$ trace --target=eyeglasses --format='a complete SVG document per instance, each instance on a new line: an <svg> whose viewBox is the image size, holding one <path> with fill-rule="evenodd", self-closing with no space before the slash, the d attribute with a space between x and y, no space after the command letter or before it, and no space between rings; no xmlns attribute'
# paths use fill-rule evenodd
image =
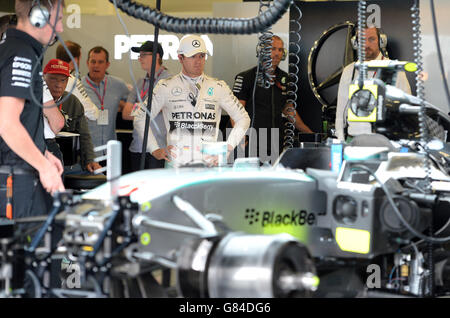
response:
<svg viewBox="0 0 450 318"><path fill-rule="evenodd" d="M138 58L142 58L146 56L152 56L152 53L140 53L138 57Z"/></svg>

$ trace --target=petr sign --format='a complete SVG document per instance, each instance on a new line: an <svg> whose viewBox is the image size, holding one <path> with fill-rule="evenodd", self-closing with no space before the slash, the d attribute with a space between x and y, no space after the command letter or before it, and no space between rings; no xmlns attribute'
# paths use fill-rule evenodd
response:
<svg viewBox="0 0 450 318"><path fill-rule="evenodd" d="M123 54L128 54L132 46L133 47L138 47L142 45L145 41L153 41L155 35L148 35L144 34L142 35L130 35L130 37L123 35L115 35L114 40L114 59L119 60L123 59ZM164 53L163 60L167 60L170 59L174 60L178 60L177 49L179 45L179 38L174 35L158 35L158 41L162 46ZM209 54L209 55L213 56L213 45L211 41L207 35L201 35L201 37L204 41ZM131 59L136 60L139 54L137 53L131 52Z"/></svg>

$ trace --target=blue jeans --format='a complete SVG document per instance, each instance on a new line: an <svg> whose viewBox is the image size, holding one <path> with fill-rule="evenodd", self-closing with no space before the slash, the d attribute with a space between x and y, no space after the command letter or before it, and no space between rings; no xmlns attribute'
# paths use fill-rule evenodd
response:
<svg viewBox="0 0 450 318"><path fill-rule="evenodd" d="M159 160L154 157L149 153L145 153L145 169L155 169L164 168L164 166L165 160ZM131 164L131 170L132 172L141 170L140 169L140 167L141 153L138 153L130 152Z"/></svg>
<svg viewBox="0 0 450 318"><path fill-rule="evenodd" d="M80 164L78 162L77 164L70 166L64 166L64 175L91 175L91 173L89 171L83 170Z"/></svg>

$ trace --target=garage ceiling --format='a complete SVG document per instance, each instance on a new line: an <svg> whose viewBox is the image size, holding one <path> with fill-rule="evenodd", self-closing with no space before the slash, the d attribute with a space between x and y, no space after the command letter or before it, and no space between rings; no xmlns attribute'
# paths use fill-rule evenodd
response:
<svg viewBox="0 0 450 318"><path fill-rule="evenodd" d="M223 2L230 3L243 2L243 0L161 0L161 8L163 12L212 12L212 4L215 2ZM89 14L97 14L101 15L114 14L113 5L107 0L65 0L66 4L66 7L71 4L77 4L82 8L82 13ZM0 0L0 12L14 12L14 0ZM155 8L156 6L156 0L140 0L136 2Z"/></svg>
<svg viewBox="0 0 450 318"><path fill-rule="evenodd" d="M0 12L14 12L14 0L1 0L0 3Z"/></svg>
<svg viewBox="0 0 450 318"><path fill-rule="evenodd" d="M161 0L161 8L163 12L211 12L212 10L213 3L235 3L249 1L253 0ZM114 14L114 9L108 0L65 0L67 6L71 4L78 4L81 8L83 14L92 14L105 15ZM14 0L0 0L0 12L14 12ZM156 7L156 0L140 0L136 2L152 7ZM334 1L332 0L302 0L305 1ZM336 1L350 1L348 0L333 0Z"/></svg>
<svg viewBox="0 0 450 318"><path fill-rule="evenodd" d="M242 2L242 0L219 0L221 1L213 0L161 0L161 11L166 12L191 12L212 11L212 4L215 2ZM66 0L67 4L73 3L81 6L83 13L96 13L91 10L97 10L101 11L108 3L108 6L113 7L108 0ZM140 0L136 2L155 8L156 6L156 0Z"/></svg>

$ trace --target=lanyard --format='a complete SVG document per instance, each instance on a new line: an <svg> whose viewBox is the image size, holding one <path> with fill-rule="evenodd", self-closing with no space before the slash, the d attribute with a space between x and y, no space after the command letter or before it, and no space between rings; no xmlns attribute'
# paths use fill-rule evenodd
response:
<svg viewBox="0 0 450 318"><path fill-rule="evenodd" d="M142 88L140 94L141 99L145 99L144 98L147 94L149 90L149 86L144 92L145 85L147 80L149 80L149 76L148 78L146 77L143 82ZM161 67L157 74L155 76L155 83L159 77L164 69L165 68Z"/></svg>
<svg viewBox="0 0 450 318"><path fill-rule="evenodd" d="M377 71L375 71L372 78L375 78L377 73ZM384 56L382 54L381 60L384 60Z"/></svg>
<svg viewBox="0 0 450 318"><path fill-rule="evenodd" d="M59 110L62 111L62 103L60 103L58 102L64 97L62 96L60 97L56 100L54 101L56 105L58 105ZM57 104L59 103L59 105Z"/></svg>
<svg viewBox="0 0 450 318"><path fill-rule="evenodd" d="M355 76L355 73L356 69L357 68L353 67L352 77L351 81L352 79L352 82ZM375 71L372 77L372 78L376 78L375 77L377 73L377 71ZM385 57L382 55L381 60L384 60Z"/></svg>
<svg viewBox="0 0 450 318"><path fill-rule="evenodd" d="M96 88L91 84L89 79L87 77L86 80L89 85L94 91L100 101L101 105L101 109L103 112L104 108L104 100L107 87L107 77L105 77L105 82L104 89L102 97L100 97L100 95Z"/></svg>
<svg viewBox="0 0 450 318"><path fill-rule="evenodd" d="M145 86L147 78L145 78L143 82L143 84L140 94L141 99L143 100L146 95L147 95L149 88L146 88L148 89L144 91Z"/></svg>

